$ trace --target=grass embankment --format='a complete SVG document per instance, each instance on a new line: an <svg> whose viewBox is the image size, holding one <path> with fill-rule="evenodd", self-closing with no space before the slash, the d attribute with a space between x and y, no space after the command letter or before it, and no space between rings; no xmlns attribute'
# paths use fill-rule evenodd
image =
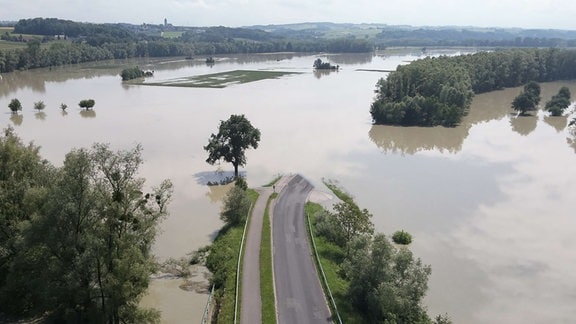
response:
<svg viewBox="0 0 576 324"><path fill-rule="evenodd" d="M344 279L340 274L342 271L341 266L345 257L345 252L343 248L335 244L328 241L323 236L317 236L315 232L315 218L318 213L324 212L324 208L319 204L308 202L306 205L306 214L310 216L312 232L308 235L313 235L320 260L328 283L343 323L364 323L365 321L361 314L356 311L350 303L347 293L349 286L349 282ZM341 200L347 202L354 200L350 195L339 188L337 184L333 181L322 179L323 182L332 192L336 196ZM324 283L321 279L326 296L328 296L328 290Z"/></svg>
<svg viewBox="0 0 576 324"><path fill-rule="evenodd" d="M213 316L217 316L217 323L233 323L234 319L234 315L236 283L236 274L238 262L238 252L242 241L242 237L244 228L244 224L238 226L223 228L212 245L218 245L225 249L226 253L229 257L225 259L225 263L221 265L223 273L226 279L223 286L215 295L215 301L218 312ZM248 195L253 204L258 199L258 193L254 190L248 188ZM241 296L238 296L238 302L240 305L240 301ZM238 290L241 291L241 285ZM241 279L241 272L239 277Z"/></svg>
<svg viewBox="0 0 576 324"><path fill-rule="evenodd" d="M269 209L272 200L276 198L278 194L274 192L268 199L264 215L260 253L260 283L262 306L262 323L276 323L275 295L274 294L273 269L272 258L271 225ZM274 184L281 176L273 182Z"/></svg>
<svg viewBox="0 0 576 324"><path fill-rule="evenodd" d="M349 282L343 279L339 273L342 271L340 266L344 260L345 256L344 250L340 247L332 243L327 241L323 237L315 235L315 218L316 214L324 211L324 209L320 204L308 202L306 205L306 214L310 216L312 231L309 235L313 235L320 260L329 286L343 323L363 323L365 322L361 315L354 309L350 303L347 295L347 291L349 287ZM329 298L328 291L322 278L320 278L327 298ZM335 317L335 312L330 301L329 302L330 307ZM334 322L337 323L337 319L333 318ZM317 261L315 255L313 260ZM318 263L317 268L319 269Z"/></svg>
<svg viewBox="0 0 576 324"><path fill-rule="evenodd" d="M283 176L282 174L277 174L271 181L263 186L264 187L271 187L277 183Z"/></svg>
<svg viewBox="0 0 576 324"><path fill-rule="evenodd" d="M133 83L135 84L157 86L189 87L210 88L224 88L230 85L246 83L268 79L275 79L285 75L294 74L296 72L266 71L235 70L232 71L210 74L172 79L156 82L149 82Z"/></svg>

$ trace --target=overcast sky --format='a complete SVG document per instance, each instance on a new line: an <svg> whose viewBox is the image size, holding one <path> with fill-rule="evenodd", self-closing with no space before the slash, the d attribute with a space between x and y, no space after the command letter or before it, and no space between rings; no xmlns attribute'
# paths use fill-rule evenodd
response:
<svg viewBox="0 0 576 324"><path fill-rule="evenodd" d="M462 26L570 29L576 29L576 0L479 0L475 1L463 0L0 0L0 21L39 17L52 17L77 21L94 22L125 22L137 24L146 23L160 24L165 18L174 25L197 26L241 26L261 24L276 24L306 22L332 22L401 24L419 26L442 26L453 25Z"/></svg>

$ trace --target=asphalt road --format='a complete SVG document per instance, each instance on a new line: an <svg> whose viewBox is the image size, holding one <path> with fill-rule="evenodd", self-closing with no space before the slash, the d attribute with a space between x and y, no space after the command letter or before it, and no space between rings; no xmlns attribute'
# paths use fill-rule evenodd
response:
<svg viewBox="0 0 576 324"><path fill-rule="evenodd" d="M274 273L278 319L278 323L298 324L313 323L332 323L331 316L313 261L310 246L308 242L304 212L305 202L313 186L298 174L284 188L277 199L273 212L273 225Z"/></svg>
<svg viewBox="0 0 576 324"><path fill-rule="evenodd" d="M258 323L262 323L261 310L262 307L260 289L260 251L263 220L266 205L268 198L272 192L272 188L261 188L259 191L259 196L253 208L249 227L246 236L246 247L243 261L241 303L241 313L240 323L245 324Z"/></svg>

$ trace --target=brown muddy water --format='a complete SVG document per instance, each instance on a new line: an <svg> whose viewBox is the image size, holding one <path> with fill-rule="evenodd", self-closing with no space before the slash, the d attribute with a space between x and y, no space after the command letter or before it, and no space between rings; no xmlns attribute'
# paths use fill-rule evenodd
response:
<svg viewBox="0 0 576 324"><path fill-rule="evenodd" d="M233 114L244 114L263 133L259 148L247 152L248 165L243 170L251 187L265 184L277 174L301 173L322 190L321 178L336 179L356 198L360 206L371 210L377 230L389 234L401 228L410 232L416 239L410 248L433 269L425 302L431 315L447 312L455 323L567 323L576 316L576 216L576 141L567 129L568 117L549 117L541 111L531 117L516 117L508 107L519 89L510 89L476 96L470 113L457 128L408 128L371 125L369 110L377 80L387 73L358 70L389 70L419 57L419 53L381 53L377 55L346 55L300 56L288 54L220 57L212 68L199 61L120 61L5 74L0 82L0 127L13 126L20 137L42 146L41 155L60 166L66 153L74 147L88 147L95 142L105 142L118 149L142 143L145 162L140 172L150 186L167 177L174 182L176 194L153 251L161 259L179 257L210 242L221 225L218 215L225 188L205 186L206 181L231 173L231 165L209 166L202 147L221 121ZM122 68L136 64L155 71L154 81L236 70L265 70L302 73L217 89L154 87L122 84L118 75ZM179 280L155 279L142 303L162 310L164 323L199 322L208 295L181 290ZM576 82L543 83L542 105L564 84L576 95ZM313 74L312 63L318 57L341 66L340 72ZM19 98L24 108L19 116L12 116L7 106L11 98ZM89 97L96 100L94 111L81 111L76 103ZM35 113L33 103L42 99L47 106L43 112ZM59 111L61 102L70 106L65 113Z"/></svg>

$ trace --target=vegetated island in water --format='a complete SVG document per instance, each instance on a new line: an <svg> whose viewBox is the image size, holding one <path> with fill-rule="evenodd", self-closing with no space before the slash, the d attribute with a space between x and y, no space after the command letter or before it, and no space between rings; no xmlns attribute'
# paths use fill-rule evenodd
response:
<svg viewBox="0 0 576 324"><path fill-rule="evenodd" d="M450 57L444 56L433 58L429 57L414 61L408 65L400 66L385 79L383 78L378 81L376 90L377 96L370 109L374 124L387 124L407 126L434 126L439 125L451 127L459 124L462 117L467 114L473 95L509 87L516 87L532 81L543 82L572 79L576 78L576 50L550 48L548 49L514 49L492 52L486 52Z"/></svg>
<svg viewBox="0 0 576 324"><path fill-rule="evenodd" d="M141 85L162 86L185 87L212 88L224 88L229 85L246 83L258 81L266 79L275 79L285 75L296 74L298 72L267 71L235 70L234 71L230 71L203 75L171 79L155 82L144 82L136 83Z"/></svg>

